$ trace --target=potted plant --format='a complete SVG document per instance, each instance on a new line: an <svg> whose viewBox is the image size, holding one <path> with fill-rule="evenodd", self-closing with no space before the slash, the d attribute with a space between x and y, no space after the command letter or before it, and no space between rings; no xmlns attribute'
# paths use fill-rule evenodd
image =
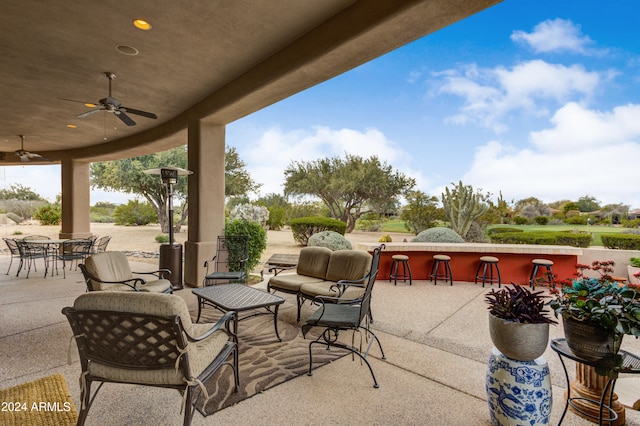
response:
<svg viewBox="0 0 640 426"><path fill-rule="evenodd" d="M513 284L498 290L492 290L485 295L485 300L488 305L490 332L492 341L498 350L504 355L509 358L522 361L530 361L536 359L544 353L548 344L549 332L549 324L557 323L552 317L548 316L545 300L548 296L544 295L544 291L532 292L525 286Z"/></svg>
<svg viewBox="0 0 640 426"><path fill-rule="evenodd" d="M597 361L617 353L624 335L640 336L640 291L625 285L621 285L612 279L614 261L595 261L590 265L577 265L578 271L576 280L562 282L561 291L555 290L556 297L548 303L557 317L562 316L565 335L569 348L577 355L589 361ZM586 271L597 271L600 277L588 277Z"/></svg>
<svg viewBox="0 0 640 426"><path fill-rule="evenodd" d="M629 260L629 265L627 266L628 272L629 283L635 285L640 285L640 257L631 257Z"/></svg>

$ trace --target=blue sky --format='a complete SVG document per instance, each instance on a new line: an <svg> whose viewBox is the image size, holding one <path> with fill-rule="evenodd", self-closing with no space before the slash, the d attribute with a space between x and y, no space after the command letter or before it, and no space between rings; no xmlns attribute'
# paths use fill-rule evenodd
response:
<svg viewBox="0 0 640 426"><path fill-rule="evenodd" d="M446 186L459 180L513 201L532 196L548 202L591 195L603 204L623 203L640 209L640 186L636 184L640 153L640 53L637 23L640 5L636 0L596 1L505 0L504 2L319 85L228 125L226 142L237 149L254 179L262 185L261 193L282 193L283 171L292 161L309 161L347 153L365 156L375 155L417 181L417 189L439 197ZM40 167L4 167L0 182L3 187L19 181L52 200L60 190L58 186L40 184L53 181L37 169L52 169L57 183L59 166ZM94 192L91 202L104 200L123 202L130 197Z"/></svg>

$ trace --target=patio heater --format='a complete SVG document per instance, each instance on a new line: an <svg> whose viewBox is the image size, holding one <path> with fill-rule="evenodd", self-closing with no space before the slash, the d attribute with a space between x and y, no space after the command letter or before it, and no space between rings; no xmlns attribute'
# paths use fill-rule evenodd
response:
<svg viewBox="0 0 640 426"><path fill-rule="evenodd" d="M189 175L194 172L176 167L165 167L153 169L145 170L144 173L149 174L156 174L161 176L162 183L167 186L168 211L169 229L169 243L160 244L160 248L159 269L168 269L171 271L170 280L175 290L179 290L183 288L182 279L182 245L174 243L173 210L173 187L177 182L179 176Z"/></svg>

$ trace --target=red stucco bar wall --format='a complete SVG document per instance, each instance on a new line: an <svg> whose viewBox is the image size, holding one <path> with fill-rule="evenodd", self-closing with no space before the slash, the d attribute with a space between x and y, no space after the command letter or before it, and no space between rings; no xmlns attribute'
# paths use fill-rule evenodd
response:
<svg viewBox="0 0 640 426"><path fill-rule="evenodd" d="M559 279L574 278L578 256L582 255L582 249L568 246L530 245L498 244L461 243L385 243L386 247L381 254L378 279L388 279L392 262L391 256L395 254L403 254L408 256L413 278L417 280L428 280L433 261L433 254L445 254L451 257L451 265L454 281L474 282L480 256L493 256L498 257L502 283L528 284L529 277L532 270L532 260L536 258L542 258L554 261L553 272ZM355 248L371 252L379 244L371 243L360 243Z"/></svg>

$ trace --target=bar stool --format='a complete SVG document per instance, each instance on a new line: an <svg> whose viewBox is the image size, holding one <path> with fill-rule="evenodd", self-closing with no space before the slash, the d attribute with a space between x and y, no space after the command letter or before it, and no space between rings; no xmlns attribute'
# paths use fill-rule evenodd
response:
<svg viewBox="0 0 640 426"><path fill-rule="evenodd" d="M480 256L480 262L476 271L475 284L477 284L479 279L483 280L482 281L482 286L484 287L486 282L491 285L497 281L499 289L501 286L501 277L499 268L498 264L499 260L497 257L489 256ZM497 278L494 277L494 266L497 273ZM479 275L481 267L483 270L482 275Z"/></svg>
<svg viewBox="0 0 640 426"><path fill-rule="evenodd" d="M542 281L547 282L549 287L553 287L552 266L554 263L553 261L546 259L533 259L532 261L533 267L531 273L529 282L532 289L535 289L535 283L538 272L540 268L546 268L545 275L546 273L546 279Z"/></svg>
<svg viewBox="0 0 640 426"><path fill-rule="evenodd" d="M392 255L392 264L389 277L389 281L394 280L394 285L397 285L397 279L402 279L405 283L408 278L409 280L409 284L412 285L412 278L411 271L409 263L409 257L405 255L396 254L398 255ZM402 266L402 273L398 273L400 263Z"/></svg>
<svg viewBox="0 0 640 426"><path fill-rule="evenodd" d="M441 254L433 255L433 262L430 275L430 280L434 281L434 285L437 285L437 279L440 278L450 282L450 285L453 285L452 272L450 265L450 256ZM442 262L444 271L439 273L439 267Z"/></svg>

